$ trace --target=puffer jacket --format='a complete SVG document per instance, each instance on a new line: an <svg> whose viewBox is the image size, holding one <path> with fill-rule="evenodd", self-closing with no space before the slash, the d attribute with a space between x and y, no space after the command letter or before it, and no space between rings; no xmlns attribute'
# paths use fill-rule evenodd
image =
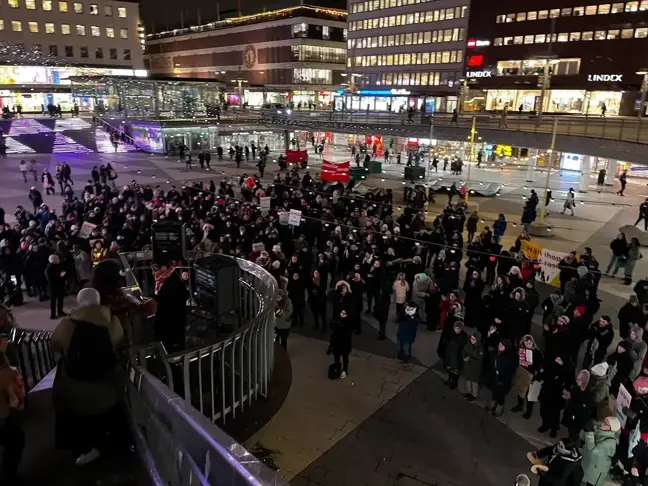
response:
<svg viewBox="0 0 648 486"><path fill-rule="evenodd" d="M462 374L467 381L480 382L484 357L484 352L481 333L476 330L470 331L470 337L476 337L476 344L472 344L469 338L463 347L461 355L463 361Z"/></svg>
<svg viewBox="0 0 648 486"><path fill-rule="evenodd" d="M392 286L393 290L395 303L402 304L406 303L407 297L407 292L409 289L409 285L406 280L401 280L403 281L396 280ZM399 276L404 276L404 273L399 273Z"/></svg>

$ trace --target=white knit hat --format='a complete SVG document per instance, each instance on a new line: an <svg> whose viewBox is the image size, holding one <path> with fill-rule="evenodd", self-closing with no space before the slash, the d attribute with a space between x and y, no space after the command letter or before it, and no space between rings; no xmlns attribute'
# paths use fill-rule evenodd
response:
<svg viewBox="0 0 648 486"><path fill-rule="evenodd" d="M78 292L77 297L77 307L82 308L100 304L100 294L96 289L92 288L84 288Z"/></svg>
<svg viewBox="0 0 648 486"><path fill-rule="evenodd" d="M605 376L607 373L609 367L608 363L604 362L603 362L596 365L591 368L591 372L594 376L601 377Z"/></svg>
<svg viewBox="0 0 648 486"><path fill-rule="evenodd" d="M608 422L611 431L616 432L620 430L621 426L620 422L618 418L613 416L609 416L604 419Z"/></svg>

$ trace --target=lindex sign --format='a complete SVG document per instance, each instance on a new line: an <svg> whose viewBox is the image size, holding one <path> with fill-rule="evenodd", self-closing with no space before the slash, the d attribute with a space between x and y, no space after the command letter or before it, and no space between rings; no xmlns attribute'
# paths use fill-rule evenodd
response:
<svg viewBox="0 0 648 486"><path fill-rule="evenodd" d="M623 74L590 74L586 79L590 82L622 82Z"/></svg>

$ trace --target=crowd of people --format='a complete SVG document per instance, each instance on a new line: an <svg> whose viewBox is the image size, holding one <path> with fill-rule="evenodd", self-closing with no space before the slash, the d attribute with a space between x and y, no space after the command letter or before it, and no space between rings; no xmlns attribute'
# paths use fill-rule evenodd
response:
<svg viewBox="0 0 648 486"><path fill-rule="evenodd" d="M60 349L75 347L74 315L91 326L82 326L86 341L100 328L106 330L112 346L96 350L97 356L112 356L110 350L128 334L111 318L141 305L119 298L114 270L96 276L104 260L122 251L139 251L150 242L153 221L185 222L189 248L247 259L263 267L275 278L280 289L275 311L277 339L287 349L291 331L308 324L329 337L334 362L329 370L330 378L346 378L355 334L363 333L362 314L374 316L378 324L378 340L386 339L388 321L395 313L399 360L409 362L419 330L439 331L438 354L448 373L447 386L458 389L460 376L465 379L467 401L488 394L490 411L495 415L521 412L529 419L538 406L542 424L538 431L555 439L562 427L577 450L584 430L586 451L589 434L616 428L612 403L622 386L634 396L615 456L633 473L643 477L648 469L648 453L634 448L628 457L628 437L639 427L643 446L648 440L648 417L642 421L648 398L643 331L648 321L648 294L642 285L617 315L621 341L608 353L617 332L611 315L596 317L601 306L597 291L602 272L590 248L578 257L574 251L560 263L560 286L543 300L534 280L538 267L523 251L524 231L508 249L501 244L508 228L505 216L478 230L478 217L468 212L463 198L449 204L429 223L423 210L409 206L395 215L391 192L379 189L360 196L342 183L324 185L318 176L300 172L296 166L277 174L271 184L265 184L256 176L224 177L219 181L196 182L183 187L139 184L134 181L117 189L113 167L94 168L80 195L74 192L70 168L64 163L55 171L64 197L61 212L48 206L34 186L30 191L33 212L18 205L14 227L0 221L0 280L6 301L19 305L22 283L28 294L50 301L51 319L64 318L55 335ZM170 350L183 347L184 321L168 310L175 318L156 329L156 336ZM112 357L89 378L83 374L83 360L72 363L63 383L75 391L79 381L99 379L114 369ZM92 438L74 436L71 441L80 465L97 458L97 430ZM167 260L155 266L156 292L172 281L174 296L183 285ZM73 316L66 316L63 295L81 290ZM72 407L61 419L72 420L76 413L64 392L60 410ZM114 414L114 402L110 396L109 407L93 408L91 415ZM301 224L289 225L288 211L301 210ZM541 332L533 332L532 319L541 313ZM510 412L504 408L512 390L515 397ZM49 186L55 184L46 170L41 178ZM270 206L261 206L261 197L270 197ZM594 428L595 419L611 429ZM630 255L617 244L611 250ZM538 204L533 192L527 204ZM7 410L0 401L0 419Z"/></svg>

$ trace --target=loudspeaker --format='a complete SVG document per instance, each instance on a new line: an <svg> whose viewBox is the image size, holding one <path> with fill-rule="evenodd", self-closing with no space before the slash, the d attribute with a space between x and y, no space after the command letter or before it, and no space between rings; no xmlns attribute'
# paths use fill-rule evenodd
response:
<svg viewBox="0 0 648 486"><path fill-rule="evenodd" d="M179 260L186 258L187 249L186 248L186 227L185 223L178 221L158 221L152 225L152 236L153 258L155 259L164 255L164 259Z"/></svg>
<svg viewBox="0 0 648 486"><path fill-rule="evenodd" d="M222 255L212 255L199 259L194 263L195 291L194 299L201 308L216 315L231 314L237 313L240 308L240 285L239 281L240 269L235 258Z"/></svg>

